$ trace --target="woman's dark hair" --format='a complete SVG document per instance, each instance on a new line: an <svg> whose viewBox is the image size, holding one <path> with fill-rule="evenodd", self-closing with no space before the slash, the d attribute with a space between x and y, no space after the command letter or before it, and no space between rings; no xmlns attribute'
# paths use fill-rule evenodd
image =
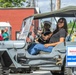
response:
<svg viewBox="0 0 76 75"><path fill-rule="evenodd" d="M63 27L68 34L67 27L67 23L65 18L61 18L58 20L57 25L57 26L54 32L52 33L54 34L58 32L59 30L58 26L58 22L60 22L61 19L63 23L64 21L64 27L63 25L62 29Z"/></svg>

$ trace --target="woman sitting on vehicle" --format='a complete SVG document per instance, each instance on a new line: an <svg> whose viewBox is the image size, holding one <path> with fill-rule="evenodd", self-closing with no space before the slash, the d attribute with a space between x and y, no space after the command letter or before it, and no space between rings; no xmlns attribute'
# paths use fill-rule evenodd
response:
<svg viewBox="0 0 76 75"><path fill-rule="evenodd" d="M28 52L33 55L35 55L39 53L39 51L51 52L53 48L53 47L62 42L64 42L67 35L67 23L65 18L60 18L57 23L57 26L55 30L50 38L50 39L49 43L45 44L39 44L41 43L35 44L34 44L29 48Z"/></svg>

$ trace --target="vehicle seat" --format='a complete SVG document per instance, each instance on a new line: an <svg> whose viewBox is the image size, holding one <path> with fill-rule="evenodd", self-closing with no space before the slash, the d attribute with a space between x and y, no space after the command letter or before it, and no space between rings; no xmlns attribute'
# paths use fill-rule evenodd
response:
<svg viewBox="0 0 76 75"><path fill-rule="evenodd" d="M40 51L39 54L49 54L51 52L48 52Z"/></svg>
<svg viewBox="0 0 76 75"><path fill-rule="evenodd" d="M57 45L53 48L52 52L45 52L41 51L39 54L35 55L28 54L30 53L26 50L26 57L29 58L47 58L52 57L58 54L57 53L57 52L61 53L65 53L66 51L66 45L65 47L64 43L61 43Z"/></svg>
<svg viewBox="0 0 76 75"><path fill-rule="evenodd" d="M59 44L54 47L52 51L55 50L55 51L59 51L61 53L65 53L66 51L66 44L63 42Z"/></svg>

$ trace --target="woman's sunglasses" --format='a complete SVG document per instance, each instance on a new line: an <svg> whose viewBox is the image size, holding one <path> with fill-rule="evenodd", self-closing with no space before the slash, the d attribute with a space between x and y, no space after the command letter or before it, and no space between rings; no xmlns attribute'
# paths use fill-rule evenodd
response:
<svg viewBox="0 0 76 75"><path fill-rule="evenodd" d="M59 21L58 23L65 23L63 21Z"/></svg>

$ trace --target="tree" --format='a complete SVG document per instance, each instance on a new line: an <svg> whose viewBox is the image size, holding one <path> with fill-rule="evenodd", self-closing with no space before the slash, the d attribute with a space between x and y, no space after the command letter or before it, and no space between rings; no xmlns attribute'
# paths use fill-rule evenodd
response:
<svg viewBox="0 0 76 75"><path fill-rule="evenodd" d="M76 30L76 23L74 21L70 21L70 23L68 23L68 33L72 32L71 31L71 29L73 34ZM73 29L71 28L74 27ZM74 26L73 27L73 25L74 25Z"/></svg>
<svg viewBox="0 0 76 75"><path fill-rule="evenodd" d="M36 7L35 2L35 0L28 0L26 1L27 5L26 7Z"/></svg>
<svg viewBox="0 0 76 75"><path fill-rule="evenodd" d="M5 7L3 8L10 7L20 7L24 5L24 2L27 0L0 0L0 7Z"/></svg>

